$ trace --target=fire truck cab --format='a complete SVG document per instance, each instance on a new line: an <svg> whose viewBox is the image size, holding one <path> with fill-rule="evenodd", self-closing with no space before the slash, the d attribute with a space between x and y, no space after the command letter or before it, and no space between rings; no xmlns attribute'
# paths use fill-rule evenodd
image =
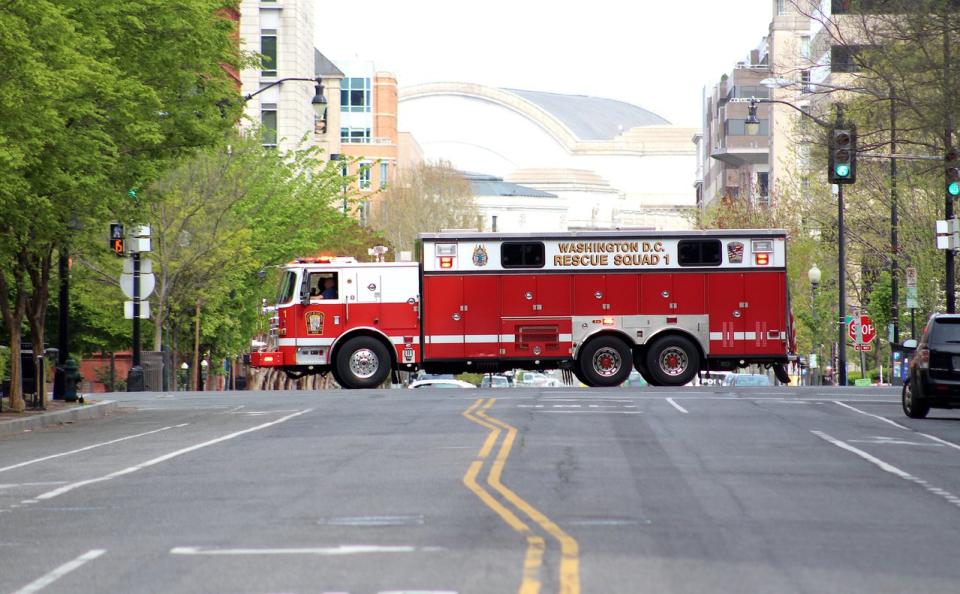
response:
<svg viewBox="0 0 960 594"><path fill-rule="evenodd" d="M725 230L721 231L595 231L548 234L511 234L451 232L420 235L421 257L419 263L360 263L348 258L302 259L288 265L273 317L267 349L250 355L253 366L278 366L293 375L331 371L340 385L351 389L382 385L393 369L449 373L560 368L569 369L586 385L599 387L621 385L634 367L652 385L674 386L686 384L702 370L730 370L750 364L770 365L787 382L784 366L791 356L792 334L787 292L785 232L774 230Z"/></svg>

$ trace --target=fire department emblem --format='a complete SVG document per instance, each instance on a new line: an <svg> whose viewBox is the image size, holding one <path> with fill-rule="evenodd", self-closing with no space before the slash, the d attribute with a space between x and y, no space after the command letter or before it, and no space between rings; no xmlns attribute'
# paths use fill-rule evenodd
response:
<svg viewBox="0 0 960 594"><path fill-rule="evenodd" d="M728 262L738 264L743 262L744 244L741 242L730 242L727 244Z"/></svg>
<svg viewBox="0 0 960 594"><path fill-rule="evenodd" d="M485 247L481 244L477 244L473 252L472 257L472 261L475 266L480 267L484 266L488 263L489 259L488 253Z"/></svg>
<svg viewBox="0 0 960 594"><path fill-rule="evenodd" d="M323 312L311 312L306 315L306 330L308 335L318 335L323 333L324 319L325 317Z"/></svg>

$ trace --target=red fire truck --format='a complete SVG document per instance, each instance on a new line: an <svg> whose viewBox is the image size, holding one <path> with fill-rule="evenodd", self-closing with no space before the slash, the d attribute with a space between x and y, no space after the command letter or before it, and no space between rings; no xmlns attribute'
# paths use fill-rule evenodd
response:
<svg viewBox="0 0 960 594"><path fill-rule="evenodd" d="M351 258L304 258L287 265L276 306L269 308L271 328L265 349L251 354L252 366L281 368L291 375L332 372L339 384L350 389L380 386L393 371L423 370L433 373L490 372L514 369L568 369L588 387L621 385L634 367L651 385L683 386L702 371L735 369L752 363L772 367L782 381L789 381L784 367L794 352L786 273L786 232L779 230L724 230L720 231L599 231L534 234L450 232L419 235L420 261L407 263L359 263Z"/></svg>

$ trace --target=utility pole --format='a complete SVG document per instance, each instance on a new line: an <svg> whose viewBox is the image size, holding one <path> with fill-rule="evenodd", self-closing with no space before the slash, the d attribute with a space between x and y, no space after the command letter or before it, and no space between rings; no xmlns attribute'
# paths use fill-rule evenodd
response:
<svg viewBox="0 0 960 594"><path fill-rule="evenodd" d="M141 255L139 250L132 253L133 282L132 295L132 366L128 373L127 390L131 392L144 391L144 384L143 369L141 365L141 350L140 317L141 308L140 297L140 286L141 278L140 269Z"/></svg>
<svg viewBox="0 0 960 594"><path fill-rule="evenodd" d="M895 90L891 85L890 94L890 111L891 133L890 147L891 151L890 167L891 203L891 256L890 267L892 300L891 321L893 325L893 344L898 346L900 342L899 321L898 253L898 214L896 140L896 113Z"/></svg>

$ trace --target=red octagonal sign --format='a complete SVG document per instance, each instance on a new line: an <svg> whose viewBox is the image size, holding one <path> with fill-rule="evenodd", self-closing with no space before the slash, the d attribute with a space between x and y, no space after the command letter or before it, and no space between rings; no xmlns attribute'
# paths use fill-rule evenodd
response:
<svg viewBox="0 0 960 594"><path fill-rule="evenodd" d="M877 333L872 321L868 315L860 315L862 316L852 318L848 326L848 336L858 344L868 344L875 340ZM857 326L860 325L860 340L857 342Z"/></svg>

